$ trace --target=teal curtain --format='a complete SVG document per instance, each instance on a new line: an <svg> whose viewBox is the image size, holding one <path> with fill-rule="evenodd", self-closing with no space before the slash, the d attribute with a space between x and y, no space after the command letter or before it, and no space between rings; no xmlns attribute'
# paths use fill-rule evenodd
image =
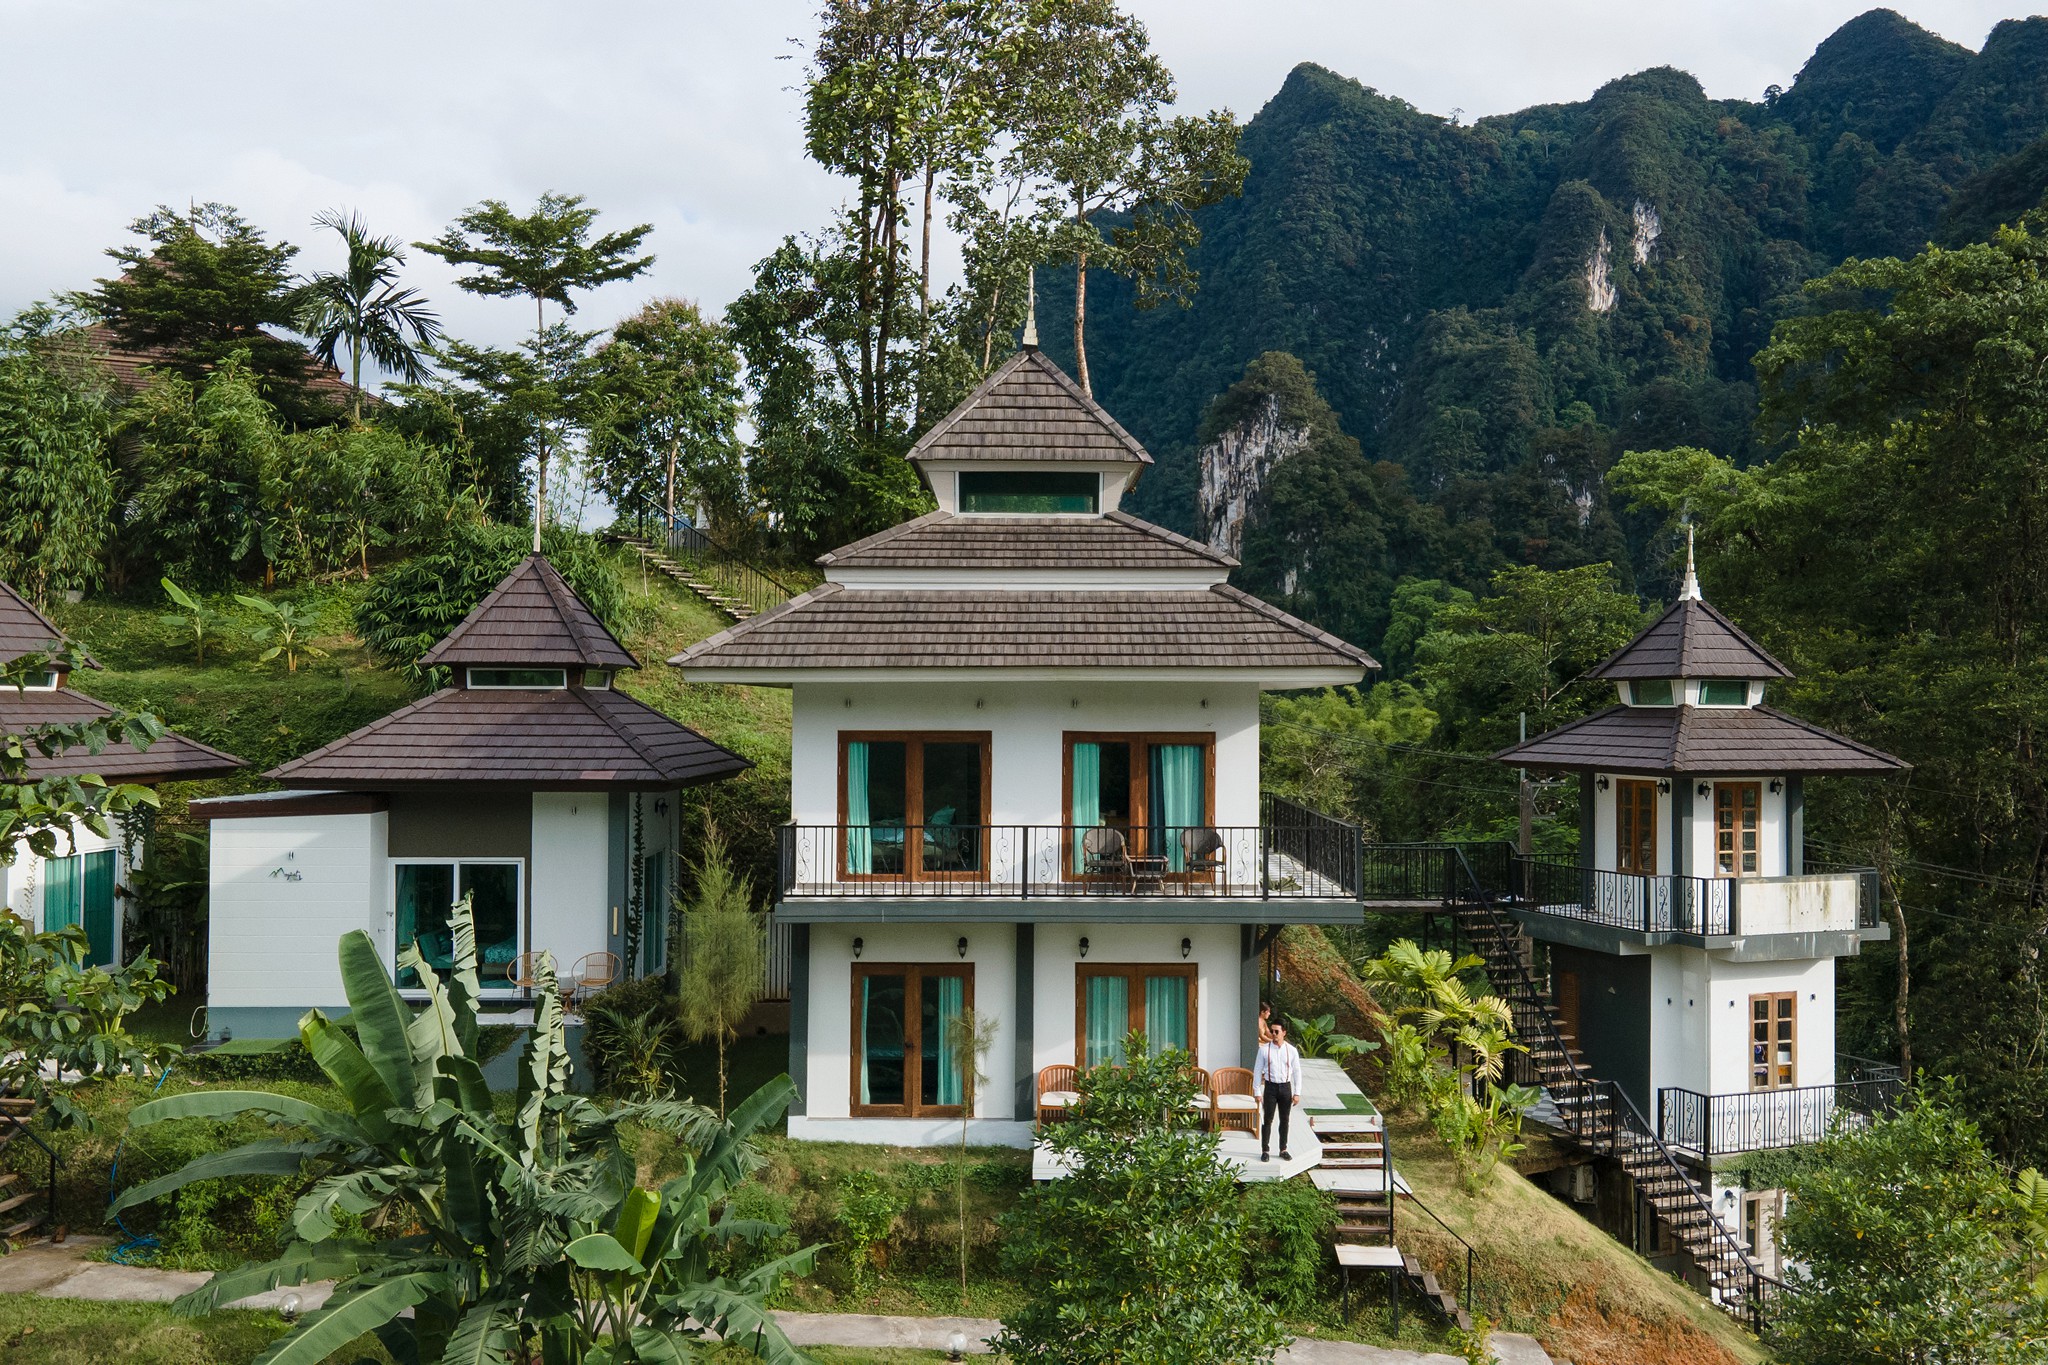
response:
<svg viewBox="0 0 2048 1365"><path fill-rule="evenodd" d="M1084 832L1101 824L1100 796L1101 746L1095 743L1077 742L1072 746L1071 763L1072 772L1069 815L1072 870L1077 875L1085 871Z"/></svg>
<svg viewBox="0 0 2048 1365"><path fill-rule="evenodd" d="M860 1038L855 1042L859 1050L859 1102L864 1105L870 1103L869 1072L869 1039L872 978L862 978L862 998Z"/></svg>
<svg viewBox="0 0 2048 1365"><path fill-rule="evenodd" d="M1170 871L1179 872L1185 869L1185 857L1179 835L1183 829L1201 827L1206 823L1203 745L1154 745L1150 751L1150 822L1154 829L1153 852L1166 854Z"/></svg>
<svg viewBox="0 0 2048 1365"><path fill-rule="evenodd" d="M1088 1067L1104 1064L1118 1064L1124 1062L1123 1041L1129 1030L1128 981L1122 976L1086 976L1086 1027L1084 1045L1084 1064Z"/></svg>
<svg viewBox="0 0 2048 1365"><path fill-rule="evenodd" d="M114 955L115 873L116 853L112 850L102 850L82 855L82 920L90 941L89 963L103 967L112 964Z"/></svg>
<svg viewBox="0 0 2048 1365"><path fill-rule="evenodd" d="M80 924L80 859L76 856L46 859L43 864L43 927L46 932Z"/></svg>
<svg viewBox="0 0 2048 1365"><path fill-rule="evenodd" d="M955 1042L961 1017L964 1011L964 978L959 976L927 977L927 984L936 988L938 1007L938 1058L925 1061L939 1068L937 1103L943 1106L961 1106L964 1098L964 1075L955 1053Z"/></svg>
<svg viewBox="0 0 2048 1365"><path fill-rule="evenodd" d="M1187 1050L1189 1046L1188 1029L1188 979L1183 976L1157 976L1145 978L1147 1040L1155 1052L1171 1049Z"/></svg>
<svg viewBox="0 0 2048 1365"><path fill-rule="evenodd" d="M869 784L869 745L863 741L849 741L846 746L846 869L849 874L867 874L873 871L873 838L870 825Z"/></svg>

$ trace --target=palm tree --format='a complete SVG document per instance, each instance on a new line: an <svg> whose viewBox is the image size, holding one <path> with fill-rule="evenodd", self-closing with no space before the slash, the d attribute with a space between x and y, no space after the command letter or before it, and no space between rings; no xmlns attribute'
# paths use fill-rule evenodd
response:
<svg viewBox="0 0 2048 1365"><path fill-rule="evenodd" d="M365 354L383 369L409 382L419 382L429 374L422 355L442 333L438 318L417 290L397 287L397 268L406 260L397 238L372 236L358 214L327 210L315 217L314 225L334 230L347 246L347 266L340 272L316 272L303 288L302 330L316 339L315 353L322 362L336 366L338 349L345 343L349 354L353 420L360 423L361 371Z"/></svg>

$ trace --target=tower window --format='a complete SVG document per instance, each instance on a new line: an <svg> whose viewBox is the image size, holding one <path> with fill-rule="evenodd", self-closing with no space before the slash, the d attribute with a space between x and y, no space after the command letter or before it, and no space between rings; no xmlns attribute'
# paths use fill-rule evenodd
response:
<svg viewBox="0 0 2048 1365"><path fill-rule="evenodd" d="M1748 701L1748 683L1740 680L1704 680L1699 683L1699 704L1705 706L1745 706Z"/></svg>
<svg viewBox="0 0 2048 1365"><path fill-rule="evenodd" d="M1039 470L1013 471L962 471L957 475L959 510L964 513L1028 515L1089 514L1099 511L1100 475L1094 472Z"/></svg>
<svg viewBox="0 0 2048 1365"><path fill-rule="evenodd" d="M1653 680L1649 681L1635 681L1629 684L1631 702L1637 706L1671 706L1675 704L1674 686L1670 680Z"/></svg>

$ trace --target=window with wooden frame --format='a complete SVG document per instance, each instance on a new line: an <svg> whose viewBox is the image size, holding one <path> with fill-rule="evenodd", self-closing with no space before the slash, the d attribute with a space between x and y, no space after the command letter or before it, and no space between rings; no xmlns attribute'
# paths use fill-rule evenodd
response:
<svg viewBox="0 0 2048 1365"><path fill-rule="evenodd" d="M841 732L840 741L841 875L938 880L986 874L988 812L990 804L990 735L986 732Z"/></svg>
<svg viewBox="0 0 2048 1365"><path fill-rule="evenodd" d="M1716 783L1714 789L1716 875L1726 877L1760 876L1761 783Z"/></svg>
<svg viewBox="0 0 2048 1365"><path fill-rule="evenodd" d="M1214 860L1218 840L1203 837L1211 828L1215 806L1214 734L1205 733L1067 733L1064 737L1063 782L1068 852L1065 865L1069 877L1103 875L1108 867L1123 871L1113 846L1090 846L1087 831L1101 827L1117 831L1126 857L1164 859L1163 872L1188 877L1190 861Z"/></svg>
<svg viewBox="0 0 2048 1365"><path fill-rule="evenodd" d="M853 1047L850 1113L856 1117L960 1116L965 1104L965 1079L955 1055L955 1030L974 1005L972 964L858 964L854 965L851 1002Z"/></svg>
<svg viewBox="0 0 2048 1365"><path fill-rule="evenodd" d="M1076 1065L1084 1069L1101 1064L1120 1064L1125 1060L1124 1041L1131 1032L1142 1031L1153 1052L1175 1049L1196 1055L1198 1032L1197 968L1190 964L1080 964L1076 971Z"/></svg>
<svg viewBox="0 0 2048 1365"><path fill-rule="evenodd" d="M1750 997L1751 1058L1750 1073L1752 1090L1788 1089L1796 1086L1796 991L1754 995Z"/></svg>
<svg viewBox="0 0 2048 1365"><path fill-rule="evenodd" d="M1656 873L1657 827L1657 787L1654 781L1622 779L1615 782L1616 818L1616 866L1620 872L1648 875Z"/></svg>

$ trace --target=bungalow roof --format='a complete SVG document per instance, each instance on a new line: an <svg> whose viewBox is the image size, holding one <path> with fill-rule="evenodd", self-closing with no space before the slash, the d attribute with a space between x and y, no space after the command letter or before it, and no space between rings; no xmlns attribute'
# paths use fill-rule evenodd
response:
<svg viewBox="0 0 2048 1365"><path fill-rule="evenodd" d="M426 665L621 668L638 667L638 662L612 634L542 555L527 556L443 639L421 657Z"/></svg>
<svg viewBox="0 0 2048 1365"><path fill-rule="evenodd" d="M940 510L931 512L820 556L816 563L828 569L1013 570L1047 568L1084 569L1212 569L1220 574L1238 561L1194 540L1117 510L1098 516L965 516Z"/></svg>
<svg viewBox="0 0 2048 1365"><path fill-rule="evenodd" d="M31 753L27 768L32 777L96 775L110 782L150 783L224 776L238 771L247 765L236 756L174 732L167 732L143 750L126 743L111 744L95 755L77 747L53 758ZM93 720L111 714L114 708L96 698L64 686L53 691L18 691L0 686L0 733L22 734L37 727Z"/></svg>
<svg viewBox="0 0 2048 1365"><path fill-rule="evenodd" d="M1769 707L1635 706L1616 705L1496 753L1493 758L1504 763L1536 769L1657 774L1835 774L1888 772L1911 766L1887 753Z"/></svg>
<svg viewBox="0 0 2048 1365"><path fill-rule="evenodd" d="M913 461L1011 461L1152 464L1152 459L1139 442L1054 363L1029 345L1005 361L948 414L925 432L906 455Z"/></svg>

